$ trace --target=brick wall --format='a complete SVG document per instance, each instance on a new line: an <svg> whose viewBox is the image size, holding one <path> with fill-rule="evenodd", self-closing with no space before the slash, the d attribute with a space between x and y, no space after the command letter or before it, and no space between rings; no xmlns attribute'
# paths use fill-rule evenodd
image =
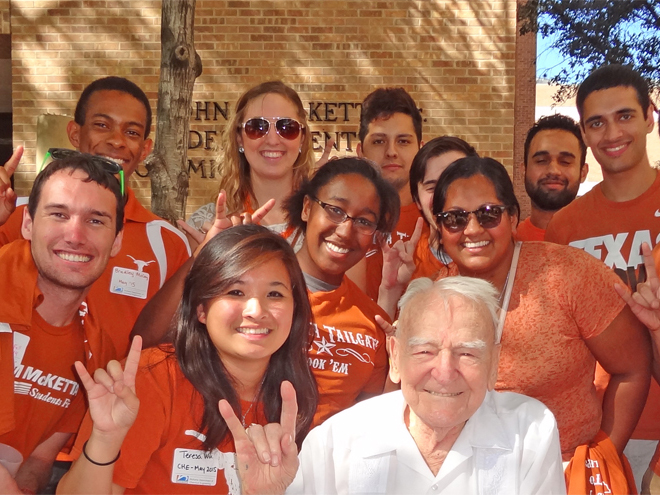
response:
<svg viewBox="0 0 660 495"><path fill-rule="evenodd" d="M195 85L191 145L202 144L188 153L193 165L188 212L207 202L218 188L209 166L217 151L205 148L206 139L211 149L226 121L223 112L231 110L240 92L261 81L280 78L297 90L307 108L313 107L311 126L322 146L324 133L341 134L335 155L354 154L356 139L349 134L357 131L359 110L351 107L378 86L404 86L423 110L425 140L443 134L456 134L472 142L483 155L496 157L513 172L514 88L516 81L516 0L371 1L367 0L259 0L245 1L197 0L195 41L205 69ZM84 85L96 78L111 74L129 77L142 87L155 104L158 83L160 2L147 0L113 1L13 0L0 3L0 12L6 13L6 4L11 3L14 124L14 144L26 143L26 156L16 178L18 193L26 194L33 178L37 115L47 112L72 115L75 102ZM149 189L148 178L132 181L140 198L148 205Z"/></svg>

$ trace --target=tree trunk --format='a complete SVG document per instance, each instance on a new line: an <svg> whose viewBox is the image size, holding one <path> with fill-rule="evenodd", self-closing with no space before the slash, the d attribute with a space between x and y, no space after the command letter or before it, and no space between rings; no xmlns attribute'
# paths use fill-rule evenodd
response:
<svg viewBox="0 0 660 495"><path fill-rule="evenodd" d="M173 223L184 216L189 183L186 166L189 135L188 129L192 103L192 94L195 79L201 74L202 68L201 60L194 47L194 14L196 0L162 0L161 41L161 68L158 97L156 137L154 150L145 163L151 178L152 201L151 211Z"/></svg>

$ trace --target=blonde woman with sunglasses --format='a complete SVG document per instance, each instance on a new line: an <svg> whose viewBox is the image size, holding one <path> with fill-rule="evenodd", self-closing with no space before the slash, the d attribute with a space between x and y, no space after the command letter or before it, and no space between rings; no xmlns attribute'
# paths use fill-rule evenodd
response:
<svg viewBox="0 0 660 495"><path fill-rule="evenodd" d="M289 239L293 237L287 229L285 214L281 207L282 203L310 173L315 163L311 136L302 102L296 91L279 81L268 81L247 90L238 100L232 118L223 131L221 144L222 148L219 159L219 189L226 191L226 205L228 215L252 213L271 199L275 199L275 205L262 221L263 225ZM203 224L211 225L215 218L215 203L209 203L192 214L187 223L203 234L206 229ZM185 229L193 238L200 237L197 232Z"/></svg>

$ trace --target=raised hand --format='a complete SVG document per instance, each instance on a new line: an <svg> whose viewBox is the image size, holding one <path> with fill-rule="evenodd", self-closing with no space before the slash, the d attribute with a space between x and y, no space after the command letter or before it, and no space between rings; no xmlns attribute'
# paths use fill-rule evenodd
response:
<svg viewBox="0 0 660 495"><path fill-rule="evenodd" d="M219 401L219 410L233 437L236 449L237 465L243 494L282 494L294 479L299 465L295 440L297 409L296 393L291 383L284 380L281 385L282 407L280 423L271 423L264 426L254 424L245 430L229 403L224 399Z"/></svg>
<svg viewBox="0 0 660 495"><path fill-rule="evenodd" d="M4 167L0 167L0 225L3 225L16 208L16 204L17 196L15 192L11 187L11 178L19 163L23 153L23 146L18 146L8 161L5 163Z"/></svg>
<svg viewBox="0 0 660 495"><path fill-rule="evenodd" d="M410 280L415 269L413 256L418 242L421 237L423 224L423 220L420 216L417 221L411 238L407 241L399 240L390 248L384 240L381 246L383 254L383 266L381 287L388 289L398 286L406 286Z"/></svg>
<svg viewBox="0 0 660 495"><path fill-rule="evenodd" d="M321 157L315 162L314 169L318 169L330 160L330 155L333 147L335 143L335 137L331 137L326 143ZM337 157L333 157L334 160Z"/></svg>
<svg viewBox="0 0 660 495"><path fill-rule="evenodd" d="M275 203L274 199L269 200L252 214L244 213L240 215L227 216L226 205L226 192L221 189L216 202L216 217L213 223L207 231L195 252L194 257L200 251L203 246L219 233L227 229L237 225L254 223L256 224L260 223L264 216L274 207Z"/></svg>
<svg viewBox="0 0 660 495"><path fill-rule="evenodd" d="M646 282L637 285L637 291L631 295L626 288L619 284L615 284L615 289L618 293L626 302L637 317L650 331L655 332L660 331L660 281L656 272L656 268L651 249L647 243L642 243L642 251L647 278Z"/></svg>
<svg viewBox="0 0 660 495"><path fill-rule="evenodd" d="M142 340L140 336L136 336L133 340L123 371L120 363L114 360L109 362L107 366L107 371L100 368L94 372L94 378L91 377L82 363L77 361L75 366L88 396L90 414L97 431L106 434L116 434L125 435L136 419L139 406L139 400L135 393L135 378L139 363Z"/></svg>

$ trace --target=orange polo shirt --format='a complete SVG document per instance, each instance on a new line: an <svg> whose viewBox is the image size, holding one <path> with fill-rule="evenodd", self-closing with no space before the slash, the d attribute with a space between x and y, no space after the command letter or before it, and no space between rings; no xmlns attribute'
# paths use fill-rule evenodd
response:
<svg viewBox="0 0 660 495"><path fill-rule="evenodd" d="M123 243L120 252L108 261L108 265L101 276L93 285L87 297L90 313L96 316L101 323L103 328L112 339L119 357L126 356L129 346L129 335L138 316L148 301L190 256L190 249L184 235L168 223L144 208L137 200L132 189L127 188L127 202L125 207ZM20 206L4 225L0 226L0 245L22 238L21 229L24 206Z"/></svg>

